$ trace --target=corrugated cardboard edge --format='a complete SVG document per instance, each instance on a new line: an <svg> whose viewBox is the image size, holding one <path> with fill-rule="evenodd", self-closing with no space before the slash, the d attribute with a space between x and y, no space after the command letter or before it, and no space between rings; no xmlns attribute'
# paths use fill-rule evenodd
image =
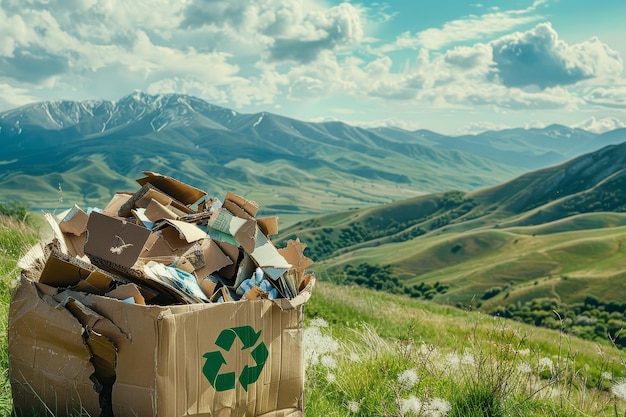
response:
<svg viewBox="0 0 626 417"><path fill-rule="evenodd" d="M50 294L40 293L37 288L38 284L22 275L19 285L12 292L9 313L8 332L9 376L16 415L21 416L46 415L46 409L56 404L57 409L50 410L57 416L71 414L73 410L78 414L83 407L90 415L98 415L100 411L97 394L90 379L95 370L90 362L91 354L83 338L83 327L68 310L55 308L56 303L51 300ZM47 364L47 359L56 361L56 366L43 373L38 369ZM53 345L55 349L53 356L50 350ZM33 339L33 333L39 336ZM42 400L50 406L43 405Z"/></svg>

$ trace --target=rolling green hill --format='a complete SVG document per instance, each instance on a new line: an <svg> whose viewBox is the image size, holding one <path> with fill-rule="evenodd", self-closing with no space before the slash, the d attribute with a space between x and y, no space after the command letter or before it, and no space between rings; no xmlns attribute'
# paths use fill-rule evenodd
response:
<svg viewBox="0 0 626 417"><path fill-rule="evenodd" d="M577 311L572 313L573 322L586 311L585 299L595 297L602 309L610 308L623 315L617 318L623 322L626 294L626 211L625 173L626 144L621 144L579 157L560 165L528 173L503 184L467 193L453 191L428 195L370 208L340 212L305 220L283 230L276 241L297 236L308 243L309 256L319 260L319 270L322 277L339 282L352 282L371 287L433 300L445 304L477 308L489 312L515 316L534 300L545 298Z"/></svg>

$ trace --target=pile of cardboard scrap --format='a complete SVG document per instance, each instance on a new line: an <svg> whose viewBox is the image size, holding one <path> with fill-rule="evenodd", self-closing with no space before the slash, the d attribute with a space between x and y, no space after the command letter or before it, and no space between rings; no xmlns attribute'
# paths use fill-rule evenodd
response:
<svg viewBox="0 0 626 417"><path fill-rule="evenodd" d="M211 415L227 408L234 415L298 415L303 408L302 307L311 294L316 278L306 270L313 262L303 254L306 244L291 239L284 248L276 248L268 237L277 233L277 217L255 218L259 205L229 191L223 201L208 197L205 192L170 177L145 171L136 192L117 192L104 209L84 211L76 205L58 218L46 214L55 235L49 242L43 242L19 262L23 269L19 286L12 295L9 322L9 368L16 413L47 412L52 407L63 414L76 403L93 415ZM228 365L241 364L243 368L217 372ZM235 336L244 344L233 350ZM218 363L208 363L219 353Z"/></svg>

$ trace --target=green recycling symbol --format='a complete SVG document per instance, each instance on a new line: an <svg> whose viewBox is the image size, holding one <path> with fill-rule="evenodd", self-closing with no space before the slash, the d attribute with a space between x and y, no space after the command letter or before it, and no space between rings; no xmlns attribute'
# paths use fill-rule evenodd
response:
<svg viewBox="0 0 626 417"><path fill-rule="evenodd" d="M236 388L236 372L219 373L220 369L226 362L220 350L211 352L207 352L203 356L206 360L202 371L204 375L216 391L226 391ZM242 350L250 349L255 345L261 335L261 331L256 332L251 326L242 326L225 329L220 333L215 342L216 345L225 351L230 351L236 338L240 339L242 343ZM267 359L269 354L266 345L261 341L250 353L257 365L251 366L245 365L241 371L238 379L242 386L246 392L249 384L256 382L259 377Z"/></svg>

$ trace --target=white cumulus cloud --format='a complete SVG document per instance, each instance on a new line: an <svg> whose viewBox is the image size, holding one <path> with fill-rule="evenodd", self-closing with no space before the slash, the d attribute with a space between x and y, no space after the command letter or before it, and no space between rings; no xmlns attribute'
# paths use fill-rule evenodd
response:
<svg viewBox="0 0 626 417"><path fill-rule="evenodd" d="M581 129L595 133L602 133L620 128L625 128L626 124L621 120L617 118L613 117L595 118L597 117L593 116L579 123L572 126L572 127Z"/></svg>
<svg viewBox="0 0 626 417"><path fill-rule="evenodd" d="M491 43L493 50L493 60L495 65L493 77L507 87L522 87L535 86L541 89L563 85L569 85L593 78L607 78L619 76L623 70L623 64L619 54L595 38L574 45L570 45L560 39L550 23L541 23L531 30L521 33L516 33L505 36Z"/></svg>

